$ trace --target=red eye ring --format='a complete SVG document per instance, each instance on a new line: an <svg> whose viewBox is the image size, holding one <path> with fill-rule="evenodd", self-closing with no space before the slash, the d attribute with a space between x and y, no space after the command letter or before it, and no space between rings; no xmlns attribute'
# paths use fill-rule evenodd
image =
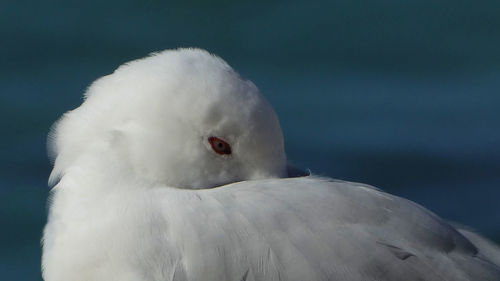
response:
<svg viewBox="0 0 500 281"><path fill-rule="evenodd" d="M208 140L213 150L218 154L223 155L228 155L232 153L231 148L229 144L225 141L217 137L213 136L212 136L208 138Z"/></svg>

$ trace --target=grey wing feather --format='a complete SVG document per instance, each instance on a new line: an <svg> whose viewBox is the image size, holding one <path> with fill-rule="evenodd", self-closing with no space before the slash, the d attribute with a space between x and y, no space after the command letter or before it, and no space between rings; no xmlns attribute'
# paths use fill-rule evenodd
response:
<svg viewBox="0 0 500 281"><path fill-rule="evenodd" d="M500 269L498 265L498 249L469 233L460 232L429 211L410 201L384 193L368 186L345 182L325 180L310 176L301 178L248 182L208 190L190 191L183 195L183 199L165 203L170 205L164 212L166 219L172 222L171 228L177 230L170 238L180 253L188 280L347 280L500 280ZM181 201L182 206L171 206Z"/></svg>
<svg viewBox="0 0 500 281"><path fill-rule="evenodd" d="M485 257L486 259L499 266L500 266L500 247L487 239L481 236L476 232L463 228L457 228L458 231L468 239L478 248L478 255Z"/></svg>

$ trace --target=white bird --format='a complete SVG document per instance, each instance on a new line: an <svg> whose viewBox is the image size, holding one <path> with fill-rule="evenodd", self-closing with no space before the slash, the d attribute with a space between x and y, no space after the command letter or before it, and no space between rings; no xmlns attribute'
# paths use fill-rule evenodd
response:
<svg viewBox="0 0 500 281"><path fill-rule="evenodd" d="M331 280L500 280L500 248L475 233L455 228L418 204L383 192L371 186L308 175L294 177L287 168L282 132L274 111L252 82L243 79L223 60L200 49L166 50L125 64L112 74L99 79L90 86L80 107L65 114L54 127L50 149L55 161L50 181L53 186L48 221L44 231L42 267L45 281L172 281L193 280L216 281L287 280L308 281Z"/></svg>

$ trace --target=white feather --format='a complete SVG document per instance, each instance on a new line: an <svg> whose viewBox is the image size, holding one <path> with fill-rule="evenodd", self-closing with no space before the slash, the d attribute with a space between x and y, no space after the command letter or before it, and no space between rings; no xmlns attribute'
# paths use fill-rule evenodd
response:
<svg viewBox="0 0 500 281"><path fill-rule="evenodd" d="M87 91L85 102L78 108L64 115L54 128L51 149L56 162L50 179L54 184L48 223L44 231L43 274L45 281L178 280L312 280L500 280L499 253L497 247L475 234L461 233L435 215L416 204L365 185L309 176L288 178L282 133L274 111L252 83L241 78L221 59L199 49L180 49L160 53L121 66L112 74L96 81ZM214 153L208 141L209 136L217 136L227 141L232 147L231 156Z"/></svg>

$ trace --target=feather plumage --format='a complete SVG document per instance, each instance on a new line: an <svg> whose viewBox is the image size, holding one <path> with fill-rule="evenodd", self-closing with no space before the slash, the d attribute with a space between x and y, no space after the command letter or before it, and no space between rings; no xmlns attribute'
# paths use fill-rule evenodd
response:
<svg viewBox="0 0 500 281"><path fill-rule="evenodd" d="M247 281L268 280L353 280L500 280L499 251L492 243L474 233L455 228L421 206L367 185L322 178L305 174L296 169L287 169L282 136L275 113L251 82L242 79L221 59L197 48L161 52L151 57L126 64L109 76L100 79L90 87L83 105L65 115L54 128L52 150L56 162L50 179L60 179L53 189L48 223L44 231L43 273L45 281L112 280L128 281L241 280ZM215 152L207 140L214 136L226 140L231 147L223 156Z"/></svg>

